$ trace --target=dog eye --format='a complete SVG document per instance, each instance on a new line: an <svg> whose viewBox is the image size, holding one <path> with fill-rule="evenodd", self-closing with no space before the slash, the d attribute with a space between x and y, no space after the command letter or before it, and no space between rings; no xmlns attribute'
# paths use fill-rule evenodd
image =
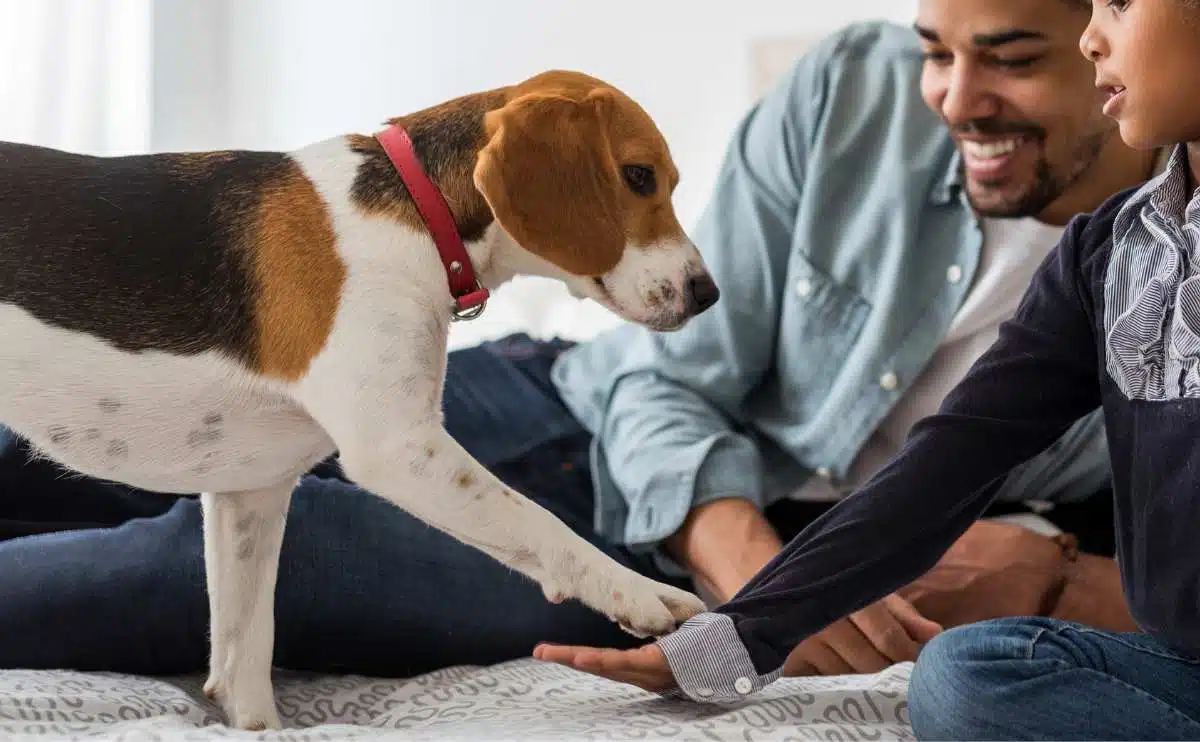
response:
<svg viewBox="0 0 1200 742"><path fill-rule="evenodd" d="M656 192L656 181L653 167L638 165L628 165L623 168L624 178L629 188L638 195L648 196Z"/></svg>

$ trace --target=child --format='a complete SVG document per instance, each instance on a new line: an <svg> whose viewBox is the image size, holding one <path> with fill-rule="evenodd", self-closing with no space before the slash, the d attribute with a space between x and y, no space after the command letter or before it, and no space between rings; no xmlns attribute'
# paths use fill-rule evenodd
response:
<svg viewBox="0 0 1200 742"><path fill-rule="evenodd" d="M921 576L984 510L1003 474L1046 448L1079 417L1102 405L1107 422L1116 506L1118 552L1128 603L1145 634L1111 634L1046 618L1004 619L949 630L925 646L914 670L909 698L912 723L919 737L933 739L1200 739L1200 190L1200 0L1095 0L1080 50L1096 65L1098 85L1108 94L1105 109L1131 147L1147 148L1177 143L1166 171L1142 187L1124 192L1069 225L1059 246L1042 265L1012 322L935 415L916 425L902 453L861 490L800 534L732 600L714 611L697 616L659 643L626 652L542 645L535 655L657 691L675 690L695 700L736 700L774 681L789 651L808 635Z"/></svg>

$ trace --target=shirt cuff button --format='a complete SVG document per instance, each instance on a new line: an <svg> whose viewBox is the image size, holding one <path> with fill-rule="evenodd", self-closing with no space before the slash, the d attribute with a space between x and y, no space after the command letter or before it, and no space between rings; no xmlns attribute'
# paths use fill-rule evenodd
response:
<svg viewBox="0 0 1200 742"><path fill-rule="evenodd" d="M714 691L709 688L699 688L696 692L697 695L702 698L710 698L714 695Z"/></svg>
<svg viewBox="0 0 1200 742"><path fill-rule="evenodd" d="M744 695L749 694L753 687L751 680L746 677L739 677L734 684L734 688L739 694Z"/></svg>

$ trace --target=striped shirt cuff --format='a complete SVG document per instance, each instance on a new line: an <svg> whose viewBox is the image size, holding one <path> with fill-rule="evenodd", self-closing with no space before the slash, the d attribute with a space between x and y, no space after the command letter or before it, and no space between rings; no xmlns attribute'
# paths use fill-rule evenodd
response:
<svg viewBox="0 0 1200 742"><path fill-rule="evenodd" d="M759 675L729 615L715 613L702 613L688 620L676 631L658 640L657 644L664 653L679 689L666 695L674 696L683 695L695 701L706 702L739 701L769 685L782 675L782 667L766 675Z"/></svg>

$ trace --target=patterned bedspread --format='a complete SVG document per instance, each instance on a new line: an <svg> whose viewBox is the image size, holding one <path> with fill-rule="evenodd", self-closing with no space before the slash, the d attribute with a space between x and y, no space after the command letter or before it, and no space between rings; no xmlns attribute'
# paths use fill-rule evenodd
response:
<svg viewBox="0 0 1200 742"><path fill-rule="evenodd" d="M0 671L0 740L103 739L142 741L242 739L287 740L438 740L442 742L536 742L684 740L766 742L793 740L912 740L905 695L911 665L900 665L878 675L782 680L742 704L706 705L660 698L637 689L534 660L519 660L495 666L453 668L406 680L276 674L276 690L286 730L264 734L241 733L224 727L214 707L200 693L202 678L149 678L93 673L30 671Z"/></svg>

